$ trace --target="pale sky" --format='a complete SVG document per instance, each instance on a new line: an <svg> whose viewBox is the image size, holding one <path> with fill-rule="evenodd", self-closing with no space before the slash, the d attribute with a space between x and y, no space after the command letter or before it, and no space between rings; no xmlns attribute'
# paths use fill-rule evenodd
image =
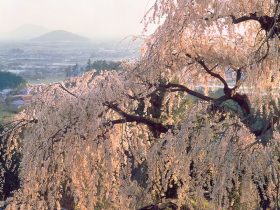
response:
<svg viewBox="0 0 280 210"><path fill-rule="evenodd" d="M142 31L143 25L140 23L145 13L152 4L153 0L0 0L0 33L5 33L11 31L24 24L33 24L45 27L52 30L66 30L86 36L90 38L99 38L103 37L107 38L116 37L123 37L129 35L140 35Z"/></svg>

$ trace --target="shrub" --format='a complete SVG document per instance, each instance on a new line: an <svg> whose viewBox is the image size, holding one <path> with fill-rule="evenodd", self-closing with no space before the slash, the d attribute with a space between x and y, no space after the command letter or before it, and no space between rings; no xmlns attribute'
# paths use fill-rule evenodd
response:
<svg viewBox="0 0 280 210"><path fill-rule="evenodd" d="M26 82L23 78L19 76L9 72L4 72L0 71L0 90L6 89L9 88L15 88L20 85L25 84Z"/></svg>

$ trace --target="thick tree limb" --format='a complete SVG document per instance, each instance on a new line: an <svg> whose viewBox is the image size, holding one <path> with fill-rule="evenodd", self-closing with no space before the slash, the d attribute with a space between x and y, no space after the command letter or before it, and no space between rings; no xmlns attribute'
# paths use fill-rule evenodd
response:
<svg viewBox="0 0 280 210"><path fill-rule="evenodd" d="M104 105L118 113L118 114L124 118L124 121L123 119L115 121L116 122L112 121L116 124L127 122L134 122L144 124L161 133L165 133L168 132L168 131L171 126L166 126L160 123L158 123L144 117L129 114L120 109L117 104L109 103L111 102L105 102Z"/></svg>
<svg viewBox="0 0 280 210"><path fill-rule="evenodd" d="M173 89L175 91L181 91L186 92L191 95L195 97L199 98L205 101L215 101L215 99L204 95L198 92L192 90L183 85L171 83L167 83L169 84L159 86L162 88L168 89L173 88L177 88L175 89ZM171 89L171 91L173 90Z"/></svg>
<svg viewBox="0 0 280 210"><path fill-rule="evenodd" d="M230 16L233 24L238 24L243 22L252 20L254 21L258 21L260 24L261 28L267 32L268 33L268 37L266 38L270 38L280 34L280 26L275 26L277 25L275 24L280 22L280 18L278 13L279 3L280 2L278 2L275 9L275 14L273 17L265 15L261 16L259 16L255 13L250 13L249 15L245 15L238 18L236 16L232 15Z"/></svg>
<svg viewBox="0 0 280 210"><path fill-rule="evenodd" d="M166 83L168 84L164 84L156 85L158 84L153 84L153 86L158 86L155 90L148 94L144 96L139 97L137 96L132 96L128 94L126 94L130 99L135 100L142 100L142 99L151 97L151 95L152 95L159 91L166 90L172 92L180 91L185 92L193 96L205 101L213 101L217 100L211 97L207 96L206 96L196 91L192 90L187 87L183 85L172 83Z"/></svg>
<svg viewBox="0 0 280 210"><path fill-rule="evenodd" d="M211 69L209 68L208 67L205 63L205 62L202 58L196 57L198 58L194 58L189 54L185 55L191 59L194 59L197 63L201 65L206 72L211 76L217 79L224 85L224 89L229 89L229 87L225 79L219 74L213 72L213 70L219 65L217 64L213 67Z"/></svg>
<svg viewBox="0 0 280 210"><path fill-rule="evenodd" d="M231 87L232 95L233 95L235 94L238 89L239 89L242 84L243 80L242 82L242 71L241 69L237 69L236 71L235 69L236 74L235 85L232 89Z"/></svg>
<svg viewBox="0 0 280 210"><path fill-rule="evenodd" d="M197 62L203 67L205 71L213 77L216 78L222 82L224 86L224 89L229 89L228 85L225 79L219 74L215 73L212 71L216 66L217 68L217 65L215 65L215 67L211 69L208 68L204 61L200 59L196 59Z"/></svg>
<svg viewBox="0 0 280 210"><path fill-rule="evenodd" d="M233 88L229 88L228 84L224 78L219 74L213 72L213 68L211 69L209 69L203 60L204 59L195 58L195 59L204 69L208 74L215 78L216 78L222 82L224 86L224 92L225 96L220 97L219 100L217 98L216 101L222 102L230 99L238 103L238 104L242 110L244 115L246 115L250 114L250 105L248 97L247 98L246 94L241 94L237 93L238 88L241 86L242 82L241 77L242 77L242 73L241 69L238 69L236 72L236 84Z"/></svg>
<svg viewBox="0 0 280 210"><path fill-rule="evenodd" d="M242 72L241 69L238 69L236 72L236 85L234 86L238 87L241 86L237 84L241 81Z"/></svg>
<svg viewBox="0 0 280 210"><path fill-rule="evenodd" d="M248 15L247 15L237 18L233 15L230 15L230 16L232 19L232 23L234 24L238 24L246 21L253 20L258 21L258 17L259 18L256 14L257 13L252 13Z"/></svg>
<svg viewBox="0 0 280 210"><path fill-rule="evenodd" d="M235 95L234 95L230 98L228 99L231 99L236 102L237 102L240 107L241 108L244 115L246 116L250 114L250 105L248 97L244 94L235 93Z"/></svg>

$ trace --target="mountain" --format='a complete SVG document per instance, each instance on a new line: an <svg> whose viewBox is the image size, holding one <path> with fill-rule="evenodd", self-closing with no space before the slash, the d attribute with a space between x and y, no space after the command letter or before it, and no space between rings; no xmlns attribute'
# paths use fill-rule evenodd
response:
<svg viewBox="0 0 280 210"><path fill-rule="evenodd" d="M61 30L55 30L42 35L31 40L31 41L38 42L75 42L89 42L89 39L88 39L84 37L67 31Z"/></svg>
<svg viewBox="0 0 280 210"><path fill-rule="evenodd" d="M12 31L1 35L1 39L6 40L18 40L20 41L29 40L35 37L41 36L41 35L46 33L50 31L50 30L41 26L29 24L25 24Z"/></svg>

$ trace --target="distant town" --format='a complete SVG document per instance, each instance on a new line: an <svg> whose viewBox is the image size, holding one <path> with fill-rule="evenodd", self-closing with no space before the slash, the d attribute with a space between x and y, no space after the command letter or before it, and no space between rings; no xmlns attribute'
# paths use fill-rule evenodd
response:
<svg viewBox="0 0 280 210"><path fill-rule="evenodd" d="M78 71L86 66L89 60L89 59L93 62L98 60L117 61L139 57L139 43L134 43L127 40L123 41L122 40L99 43L97 42L93 42L83 37L77 35L70 32L60 30L49 32L43 35L27 41L14 42L4 41L0 42L0 71L6 71L14 73L23 77L28 83L47 83L62 80L70 76L74 68ZM74 76L78 73L74 72Z"/></svg>

